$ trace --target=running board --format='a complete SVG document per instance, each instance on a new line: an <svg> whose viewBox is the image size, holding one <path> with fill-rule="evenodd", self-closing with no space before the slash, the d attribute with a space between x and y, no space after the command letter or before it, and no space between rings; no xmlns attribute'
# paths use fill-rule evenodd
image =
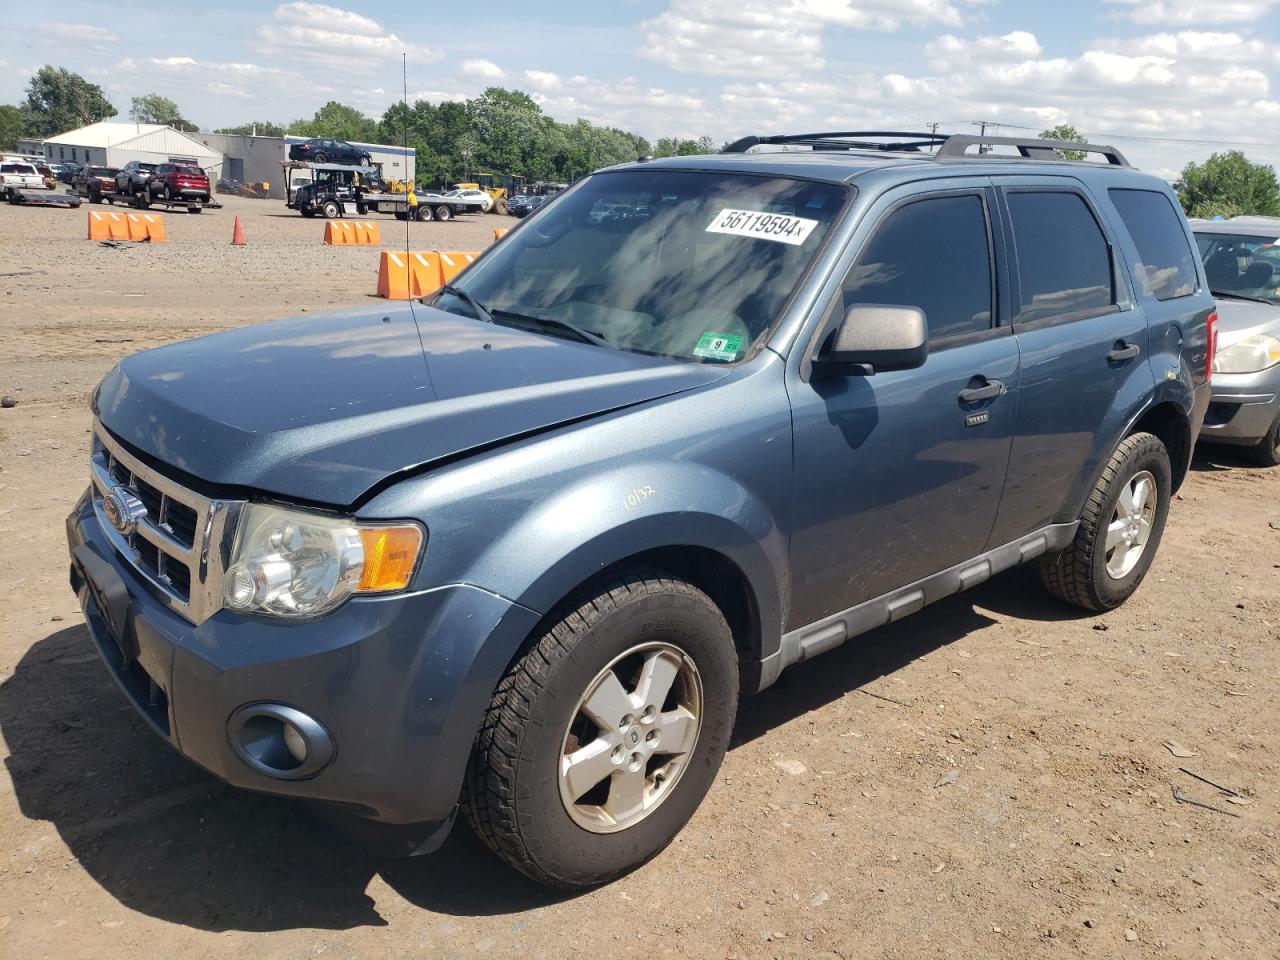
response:
<svg viewBox="0 0 1280 960"><path fill-rule="evenodd" d="M779 650L762 661L758 690L763 690L774 683L786 667L811 659L836 647L858 635L901 619L938 600L980 584L994 575L1050 552L1064 550L1075 536L1079 523L1075 522L1051 525L936 574L783 635Z"/></svg>

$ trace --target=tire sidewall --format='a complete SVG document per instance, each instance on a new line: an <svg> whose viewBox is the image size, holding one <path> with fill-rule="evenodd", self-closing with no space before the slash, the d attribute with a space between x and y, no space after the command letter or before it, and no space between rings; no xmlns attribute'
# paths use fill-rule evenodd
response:
<svg viewBox="0 0 1280 960"><path fill-rule="evenodd" d="M1126 459L1104 498L1095 537L1091 574L1098 599L1109 610L1124 602L1139 586L1153 563L1161 542L1170 506L1172 483L1169 457L1163 444L1153 438L1136 450L1132 456ZM1145 470L1155 477L1158 500L1150 537L1139 561L1129 574L1119 579L1113 579L1106 569L1106 536L1120 496L1135 475Z"/></svg>
<svg viewBox="0 0 1280 960"><path fill-rule="evenodd" d="M533 703L516 765L516 780L523 786L518 811L529 853L545 871L569 883L582 876L593 884L636 868L666 847L693 815L711 785L728 746L737 702L737 663L732 637L721 615L711 602L680 594L650 594L608 612L579 637L574 650L561 661L546 694ZM693 660L701 677L703 692L703 722L691 759L671 793L650 814L630 828L611 834L592 833L572 822L559 793L559 767L565 735L580 698L605 665L636 644L659 640L674 644Z"/></svg>

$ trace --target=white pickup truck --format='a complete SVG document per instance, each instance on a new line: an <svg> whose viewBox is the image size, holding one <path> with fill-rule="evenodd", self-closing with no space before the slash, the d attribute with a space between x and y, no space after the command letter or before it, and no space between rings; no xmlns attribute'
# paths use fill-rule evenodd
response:
<svg viewBox="0 0 1280 960"><path fill-rule="evenodd" d="M0 166L0 199L7 199L12 200L17 192L23 190L42 190L47 189L44 179L34 165L24 162L2 162Z"/></svg>

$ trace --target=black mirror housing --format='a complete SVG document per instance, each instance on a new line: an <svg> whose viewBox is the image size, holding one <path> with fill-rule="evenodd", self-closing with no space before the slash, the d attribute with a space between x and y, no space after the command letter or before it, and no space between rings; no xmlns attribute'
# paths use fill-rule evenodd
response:
<svg viewBox="0 0 1280 960"><path fill-rule="evenodd" d="M924 364L928 355L928 326L924 312L916 307L893 305L858 304L849 308L844 317L816 359L819 365L834 372L865 374L918 368Z"/></svg>

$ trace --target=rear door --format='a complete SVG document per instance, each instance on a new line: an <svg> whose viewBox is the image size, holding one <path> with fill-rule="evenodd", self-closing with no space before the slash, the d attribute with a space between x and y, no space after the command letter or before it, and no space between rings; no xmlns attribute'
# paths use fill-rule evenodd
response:
<svg viewBox="0 0 1280 960"><path fill-rule="evenodd" d="M1149 398L1154 381L1147 361L1150 349L1146 319L1131 297L1123 261L1095 198L1074 177L997 177L1011 266L1013 329L1022 356L1017 419L1008 478L991 545L1000 545L1052 523L1076 520L1088 490L1120 432Z"/></svg>
<svg viewBox="0 0 1280 960"><path fill-rule="evenodd" d="M985 179L956 179L921 187L920 183L885 195L864 216L871 229L838 276L844 278L826 310L826 325L856 304L910 305L924 310L929 327L929 357L922 368L863 376L816 376L793 368L787 376L794 423L794 479L791 625L798 627L943 570L982 552L995 519L1008 460L1014 420L1018 368L1017 347L1008 327L1000 325L994 197ZM989 396L967 400L975 391Z"/></svg>

